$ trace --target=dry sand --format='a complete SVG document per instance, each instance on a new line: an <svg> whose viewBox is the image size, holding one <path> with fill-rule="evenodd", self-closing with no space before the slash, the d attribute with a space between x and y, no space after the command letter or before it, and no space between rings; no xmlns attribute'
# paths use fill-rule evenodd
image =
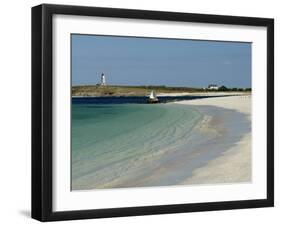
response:
<svg viewBox="0 0 281 226"><path fill-rule="evenodd" d="M211 92L205 91L207 92L189 92L171 93L157 93L158 98L159 97L164 96L196 96L227 96L240 95L244 95L242 96L249 94L246 92L215 92Z"/></svg>
<svg viewBox="0 0 281 226"><path fill-rule="evenodd" d="M181 184L201 184L224 183L251 182L251 133L248 133L233 147L226 151L223 155L212 160L206 165L202 167L197 169L193 172L192 176L181 182ZM246 114L248 119L251 120L251 95L245 95L243 96L238 96L224 97L214 98L200 99L188 101L184 101L178 102L179 104L194 105L202 105L215 106L235 110L240 112Z"/></svg>

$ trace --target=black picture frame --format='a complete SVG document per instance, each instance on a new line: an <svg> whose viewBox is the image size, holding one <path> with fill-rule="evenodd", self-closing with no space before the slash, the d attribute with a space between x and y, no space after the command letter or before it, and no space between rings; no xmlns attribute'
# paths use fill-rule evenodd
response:
<svg viewBox="0 0 281 226"><path fill-rule="evenodd" d="M32 8L32 218L43 221L71 220L75 219L98 218L130 216L141 215L203 211L237 209L264 207L269 207L274 206L274 19L230 16L196 14L169 12L136 10L128 9L107 8L74 6L43 4ZM186 204L175 204L155 206L85 210L79 210L56 212L52 210L52 103L52 18L54 14L92 16L105 17L142 19L204 23L236 25L261 26L267 28L267 198L265 199L217 202Z"/></svg>

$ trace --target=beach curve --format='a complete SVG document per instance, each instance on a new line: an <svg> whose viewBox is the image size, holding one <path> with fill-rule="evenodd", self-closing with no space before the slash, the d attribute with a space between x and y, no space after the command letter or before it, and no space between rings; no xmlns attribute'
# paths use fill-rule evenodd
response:
<svg viewBox="0 0 281 226"><path fill-rule="evenodd" d="M221 156L209 161L206 165L194 170L191 177L189 177L182 181L181 184L204 184L227 183L250 182L252 173L251 170L251 132L248 132L243 136L241 140L228 150L224 152ZM246 95L242 96L237 96L223 97L209 98L197 100L183 101L177 103L179 104L201 106L213 106L235 110L244 114L245 114L249 121L251 118L251 95Z"/></svg>

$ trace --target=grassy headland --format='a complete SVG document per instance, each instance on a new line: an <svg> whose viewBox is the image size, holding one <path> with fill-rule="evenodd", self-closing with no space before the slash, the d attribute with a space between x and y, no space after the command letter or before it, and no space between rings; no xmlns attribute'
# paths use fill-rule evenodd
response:
<svg viewBox="0 0 281 226"><path fill-rule="evenodd" d="M156 86L116 86L108 85L104 86L96 85L84 85L80 86L73 86L72 89L72 96L80 96L85 97L90 96L88 97L95 96L147 96L153 89L157 94L161 93L165 93L169 94L176 93L186 93L211 92L215 92L217 91L210 90L206 90L202 88L182 87L178 87ZM219 92L224 91L229 91L227 92L236 91L244 91L245 93L245 90L237 90L237 88L234 90L230 89L226 90L218 90Z"/></svg>

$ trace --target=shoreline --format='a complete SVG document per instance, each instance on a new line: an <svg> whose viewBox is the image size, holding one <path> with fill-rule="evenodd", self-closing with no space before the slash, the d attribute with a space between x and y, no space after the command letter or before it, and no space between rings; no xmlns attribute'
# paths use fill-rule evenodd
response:
<svg viewBox="0 0 281 226"><path fill-rule="evenodd" d="M180 96L207 96L205 97L212 96L216 97L227 96L238 96L251 95L251 93L243 92L233 92L235 91L224 92L218 91L214 92L210 92L206 91L207 92L192 92L174 93L159 93L156 95L160 97L165 96L169 96L173 97Z"/></svg>
<svg viewBox="0 0 281 226"><path fill-rule="evenodd" d="M236 183L251 182L251 154L251 132L248 132L232 147L227 150L220 156L210 161L204 166L195 170L192 174L193 175L180 183L182 184L206 184L229 183ZM177 102L179 104L200 106L204 105L220 107L237 111L242 113L246 115L247 120L251 121L251 96L243 96L235 97L228 97L212 98L196 100L185 101Z"/></svg>

